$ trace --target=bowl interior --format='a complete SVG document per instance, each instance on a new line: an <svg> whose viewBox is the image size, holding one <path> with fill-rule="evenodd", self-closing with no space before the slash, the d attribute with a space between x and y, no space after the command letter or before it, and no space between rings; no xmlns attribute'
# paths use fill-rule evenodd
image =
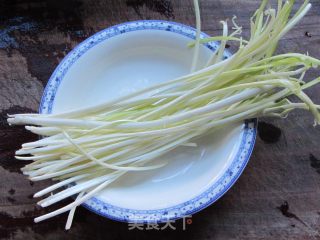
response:
<svg viewBox="0 0 320 240"><path fill-rule="evenodd" d="M61 112L69 109L89 106L127 94L154 84L172 79L188 73L189 74L194 50L187 47L190 38L173 32L154 30L142 30L124 33L101 42L93 47L81 56L69 69L59 87L55 97L52 112ZM164 208L176 205L186 201L202 193L226 171L238 150L243 130L243 124L238 124L231 127L221 129L212 134L196 140L198 147L180 147L160 158L153 161L167 161L168 165L160 169L146 172L130 173L112 184L97 196L97 198L112 205L124 208L147 210ZM198 66L203 66L213 52L207 48L201 45Z"/></svg>

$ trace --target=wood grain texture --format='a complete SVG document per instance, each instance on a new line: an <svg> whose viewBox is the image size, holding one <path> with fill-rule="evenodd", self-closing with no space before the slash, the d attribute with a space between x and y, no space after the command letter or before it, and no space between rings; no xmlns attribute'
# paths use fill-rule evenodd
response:
<svg viewBox="0 0 320 240"><path fill-rule="evenodd" d="M129 231L127 225L102 218L82 208L78 208L72 229L68 232L64 231L65 215L37 224L33 224L33 218L47 211L36 207L35 201L32 197L33 193L45 186L48 182L32 183L18 170L24 165L13 158L14 152L23 142L30 141L36 138L20 127L8 127L5 122L6 113L37 111L40 98L48 78L61 59L78 43L99 30L121 22L142 19L168 19L187 24L194 25L192 0L65 0L18 0L12 1L0 0L0 188L0 239L96 239L182 239L320 239L320 150L319 145L320 127L314 128L312 116L301 111L293 112L287 120L260 119L259 133L254 151L248 166L236 184L218 202L193 216L191 223L184 232L179 221L176 225L178 230L147 231L135 230ZM231 19L233 15L237 15L239 24L244 27L244 34L248 36L248 18L259 5L260 0L200 0L204 31L211 35L221 34L220 20ZM306 52L320 59L320 1L312 0L313 8L298 26L282 39L278 52ZM320 86L307 91L316 102L320 102ZM320 72L313 71L308 78L316 77Z"/></svg>

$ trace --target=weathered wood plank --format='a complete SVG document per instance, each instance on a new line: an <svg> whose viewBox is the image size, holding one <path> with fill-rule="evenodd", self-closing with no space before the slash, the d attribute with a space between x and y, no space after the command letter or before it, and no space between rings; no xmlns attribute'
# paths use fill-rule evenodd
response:
<svg viewBox="0 0 320 240"><path fill-rule="evenodd" d="M23 142L30 141L36 138L20 127L9 128L5 122L6 113L37 111L40 98L47 80L57 64L75 45L90 35L106 27L126 21L141 19L166 19L194 25L192 0L162 0L70 0L66 1L48 0L44 1L32 0L20 0L18 1L0 1L0 188L0 239L125 239L174 239L178 238L193 239L320 239L314 231L320 231L320 151L318 144L320 129L312 127L312 116L301 111L294 112L285 120L262 119L256 145L251 160L240 179L230 191L218 202L205 210L193 216L193 223L187 226L186 232L177 224L177 230L151 231L129 231L127 225L102 218L82 208L77 212L73 228L68 232L64 232L65 215L35 225L31 219L47 211L37 208L31 195L49 182L31 183L18 170L24 165L13 159L14 152ZM239 24L243 26L245 37L249 34L248 18L259 4L260 0L201 0L203 30L212 35L221 34L220 20L231 19L233 15L237 15ZM307 52L320 59L320 1L312 0L313 8L302 22L281 41L278 52ZM320 102L319 86L307 92L315 101ZM309 79L319 75L319 71L310 74Z"/></svg>

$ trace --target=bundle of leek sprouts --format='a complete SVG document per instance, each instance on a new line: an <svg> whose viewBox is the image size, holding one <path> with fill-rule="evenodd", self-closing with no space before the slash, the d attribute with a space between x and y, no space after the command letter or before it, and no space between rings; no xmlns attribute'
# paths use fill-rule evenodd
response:
<svg viewBox="0 0 320 240"><path fill-rule="evenodd" d="M296 13L290 17L295 0L284 1L278 0L277 10L267 6L269 0L263 0L260 7L251 18L251 36L247 41L241 37L242 28L232 19L233 26L230 35L227 22L222 20L223 36L200 39L200 15L198 1L195 0L197 30L196 40L189 45L195 49L190 74L156 85L130 95L94 106L57 114L17 114L8 116L8 124L26 124L26 129L44 137L37 141L23 144L21 149L16 152L16 158L20 160L33 160L21 170L33 181L49 179L58 180L55 184L35 194L34 197L47 196L37 203L44 208L71 196L77 196L73 202L48 214L35 218L35 223L69 211L66 229L70 228L75 208L98 193L124 174L131 171L144 171L161 167L165 164L151 161L181 145L194 146L192 140L219 127L247 119L265 116L284 117L294 108L309 110L314 116L315 124L320 123L319 105L315 105L303 91L319 82L320 78L305 83L303 79L307 69L319 67L320 61L307 55L296 53L290 53L273 56L279 40L304 17L312 5L305 1ZM199 68L197 64L200 45L211 41L220 41L220 45L205 66ZM227 41L238 41L239 50L227 60L223 57ZM287 98L293 94L300 100L294 103Z"/></svg>

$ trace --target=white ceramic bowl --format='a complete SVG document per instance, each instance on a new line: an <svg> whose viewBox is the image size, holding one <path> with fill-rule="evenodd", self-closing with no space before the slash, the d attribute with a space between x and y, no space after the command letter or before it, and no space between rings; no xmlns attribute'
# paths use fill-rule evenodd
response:
<svg viewBox="0 0 320 240"><path fill-rule="evenodd" d="M50 78L43 95L40 108L41 113L61 112L70 109L92 105L124 95L157 83L178 77L189 72L194 51L186 46L195 36L195 30L190 27L172 22L151 20L125 23L101 31L81 43L64 58ZM233 185L242 172L249 158L254 145L256 132L256 121L248 121L243 124L236 124L219 130L212 135L204 137L198 141L198 147L181 147L163 156L161 160L168 160L169 164L163 168L141 173L131 173L109 186L95 197L87 201L84 206L96 213L115 220L130 222L163 222L169 219L175 219L195 213L216 201ZM203 65L217 46L217 42L201 46L199 66ZM225 57L230 56L226 52ZM207 36L203 33L201 37Z"/></svg>

